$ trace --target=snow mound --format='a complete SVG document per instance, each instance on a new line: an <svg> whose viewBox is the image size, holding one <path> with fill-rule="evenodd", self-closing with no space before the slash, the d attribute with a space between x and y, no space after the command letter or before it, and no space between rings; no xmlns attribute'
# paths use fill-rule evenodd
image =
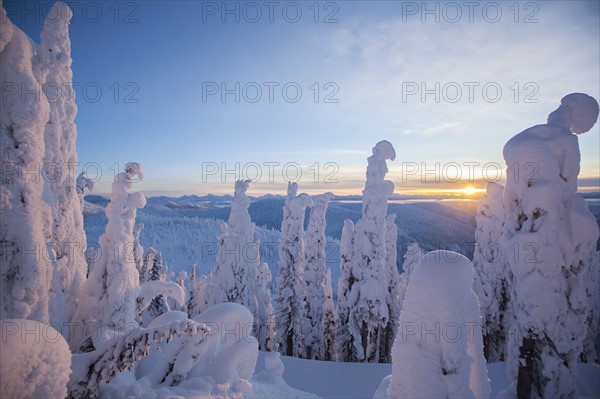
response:
<svg viewBox="0 0 600 399"><path fill-rule="evenodd" d="M446 397L489 397L490 389L484 357L480 325L479 303L475 294L472 290L473 268L469 259L455 252L449 251L432 251L424 256L413 272L405 296L392 356L393 360L392 375L387 393L389 398Z"/></svg>
<svg viewBox="0 0 600 399"><path fill-rule="evenodd" d="M2 397L11 398L64 398L67 394L67 385L71 371L71 354L67 343L58 331L48 325L33 320L15 319L1 320L0 343L0 391Z"/></svg>
<svg viewBox="0 0 600 399"><path fill-rule="evenodd" d="M191 371L190 375L194 376L211 375L217 383L221 384L243 380L247 380L254 374L258 353L257 339L251 335L253 326L253 316L244 306L233 303L222 303L208 309L193 320L205 324L211 328L213 332L207 342L214 350L206 358L208 367L201 362Z"/></svg>

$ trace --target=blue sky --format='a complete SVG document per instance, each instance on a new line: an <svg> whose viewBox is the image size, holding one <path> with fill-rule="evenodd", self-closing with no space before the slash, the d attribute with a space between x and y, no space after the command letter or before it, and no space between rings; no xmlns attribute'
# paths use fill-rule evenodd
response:
<svg viewBox="0 0 600 399"><path fill-rule="evenodd" d="M398 194L460 190L467 186L484 187L482 167L493 181L503 165L502 147L510 137L532 125L543 123L565 94L582 91L600 99L600 13L598 1L503 2L403 2L398 1L270 2L125 1L121 2L66 1L74 11L71 32L74 80L76 84L79 162L93 175L97 163L103 171L96 192L107 192L116 166L132 160L145 164L145 177L139 188L150 194L231 193L235 177L261 178L250 188L253 193L284 193L287 180L298 180L301 190L310 192L361 193L367 157L376 141L387 139L396 147L397 159L387 164ZM44 15L52 2L3 1L10 19L38 42ZM600 165L600 136L598 126L580 137L582 164L580 187L597 190ZM222 98L222 87L231 91Z"/></svg>

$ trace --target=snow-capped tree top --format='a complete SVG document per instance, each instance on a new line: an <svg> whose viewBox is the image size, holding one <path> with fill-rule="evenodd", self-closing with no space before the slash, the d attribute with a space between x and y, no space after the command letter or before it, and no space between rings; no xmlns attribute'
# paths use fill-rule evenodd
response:
<svg viewBox="0 0 600 399"><path fill-rule="evenodd" d="M509 168L507 173L513 173L517 175L509 177L510 183L505 191L505 199L512 195L514 190L520 191L526 189L532 185L550 182L557 182L557 184L567 184L572 192L577 192L577 179L580 169L580 154L577 136L571 134L569 127L572 121L567 122L568 109L562 105L548 117L549 123L537 125L527 129L511 138L505 145L503 151L504 158ZM544 199L550 201L553 196L544 196ZM511 212L510 206L506 210ZM516 197L522 197L518 193Z"/></svg>
<svg viewBox="0 0 600 399"><path fill-rule="evenodd" d="M85 172L81 172L77 178L76 183L76 185L78 193L83 194L85 189L88 189L93 192L94 182L92 179L87 178Z"/></svg>
<svg viewBox="0 0 600 399"><path fill-rule="evenodd" d="M486 194L492 197L497 198L501 198L504 190L504 186L494 182L488 182L486 188Z"/></svg>
<svg viewBox="0 0 600 399"><path fill-rule="evenodd" d="M134 180L134 176L138 175L139 181L142 181L144 177L142 164L135 162L128 162L127 164L126 162L124 169L130 182Z"/></svg>
<svg viewBox="0 0 600 399"><path fill-rule="evenodd" d="M297 196L298 186L298 184L296 183L288 182L288 185L287 194L289 198L292 198Z"/></svg>
<svg viewBox="0 0 600 399"><path fill-rule="evenodd" d="M291 200L288 204L291 215L296 218L304 215L305 208L312 206L312 199L309 195L305 193L301 193L301 194Z"/></svg>
<svg viewBox="0 0 600 399"><path fill-rule="evenodd" d="M447 250L436 250L428 253L423 256L420 263L416 267L412 274L409 290L414 281L414 287L420 287L421 291L427 289L427 292L423 291L421 294L428 297L433 296L437 298L455 298L457 294L466 295L470 292L473 279L473 269L471 261L464 256L455 252ZM448 284L451 280L452 284Z"/></svg>
<svg viewBox="0 0 600 399"><path fill-rule="evenodd" d="M354 231L354 225L353 221L349 219L345 219L344 221L343 232L341 236L341 246L344 246L348 248L352 248L353 246L352 242L353 240L353 236L352 232ZM343 233L346 232L346 234Z"/></svg>
<svg viewBox="0 0 600 399"><path fill-rule="evenodd" d="M312 197L313 202L312 206L315 208L321 208L325 206L333 199L334 195L334 194L330 192L327 192L322 194L316 195Z"/></svg>
<svg viewBox="0 0 600 399"><path fill-rule="evenodd" d="M379 157L384 160L395 160L396 155L395 150L393 146L390 142L386 140L382 140L376 144L376 145L372 150L373 155Z"/></svg>
<svg viewBox="0 0 600 399"><path fill-rule="evenodd" d="M69 33L68 27L73 14L69 7L65 4L61 2L56 2L50 10L46 19L45 18L43 29L40 35L41 39L41 52L39 53L43 61L48 65L61 66L66 68L70 68L72 62L71 55Z"/></svg>
<svg viewBox="0 0 600 399"><path fill-rule="evenodd" d="M552 112L548 117L547 124L569 129L572 133L579 134L587 132L593 127L597 120L599 112L599 106L596 100L592 97L586 94L578 93L573 93L566 96L561 100L561 104L558 109Z"/></svg>
<svg viewBox="0 0 600 399"><path fill-rule="evenodd" d="M367 158L368 164L366 174L365 188L375 185L386 184L384 191L389 195L393 192L394 187L392 182L384 180L388 170L386 160L395 160L395 151L391 143L385 140L384 140L377 143L373 150L373 155Z"/></svg>
<svg viewBox="0 0 600 399"><path fill-rule="evenodd" d="M73 16L73 14L69 6L64 3L60 1L56 1L50 10L46 19L54 23L68 24Z"/></svg>
<svg viewBox="0 0 600 399"><path fill-rule="evenodd" d="M254 225L251 220L248 210L251 201L246 196L246 192L249 187L250 180L239 180L235 182L234 198L231 204L230 213L228 224L230 230L238 234L246 237L248 241L252 240L254 233Z"/></svg>
<svg viewBox="0 0 600 399"><path fill-rule="evenodd" d="M237 180L235 184L234 194L234 198L246 198L246 193L249 187L251 180Z"/></svg>

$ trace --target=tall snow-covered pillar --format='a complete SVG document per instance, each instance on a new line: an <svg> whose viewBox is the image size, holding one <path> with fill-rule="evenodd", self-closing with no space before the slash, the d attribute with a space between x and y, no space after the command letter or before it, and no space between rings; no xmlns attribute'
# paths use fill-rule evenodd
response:
<svg viewBox="0 0 600 399"><path fill-rule="evenodd" d="M504 360L506 353L506 343L507 327L512 322L508 309L508 290L506 278L506 260L500 244L505 216L503 200L503 186L490 181L487 185L487 193L480 199L477 209L476 217L477 227L475 233L476 243L473 262L474 268L474 280L473 287L480 301L483 325L484 353L487 361L494 362Z"/></svg>
<svg viewBox="0 0 600 399"><path fill-rule="evenodd" d="M118 174L112 185L111 199L105 210L108 220L104 233L99 240L101 251L99 259L91 265L89 277L84 283L81 301L74 318L76 325L74 339L71 343L72 349L78 350L87 338L85 326L91 323L117 330L137 325L136 318L136 302L139 285L139 273L135 263L134 250L134 231L137 209L145 206L146 200L143 194L139 192L131 192L135 184L143 179L143 170L141 164L129 162L124 166L125 171Z"/></svg>
<svg viewBox="0 0 600 399"><path fill-rule="evenodd" d="M52 288L53 262L47 244L52 239L52 210L46 201L49 189L42 175L42 168L45 152L44 132L48 121L50 108L47 99L40 91L40 86L45 80L39 81L33 66L35 49L29 38L9 20L3 7L0 7L0 83L3 93L0 105L0 157L2 161L2 173L0 183L0 319L18 318L49 322L49 293ZM22 97L22 90L27 90L30 94Z"/></svg>
<svg viewBox="0 0 600 399"><path fill-rule="evenodd" d="M386 264L386 224L388 197L394 192L394 183L384 178L387 172L386 160L394 160L396 155L392 144L385 140L377 143L368 159L365 188L363 192L362 217L356 225L355 234L354 274L358 277L359 281L353 285L350 297L352 301L350 308L349 328L354 340L354 347L360 360L368 362L381 362L382 356L379 350L384 331L390 319L389 310L386 299L388 288L388 276Z"/></svg>
<svg viewBox="0 0 600 399"><path fill-rule="evenodd" d="M297 357L305 353L304 346L304 338L309 334L305 312L303 288L304 284L305 251L304 244L304 224L306 208L312 205L311 197L304 193L297 195L298 185L291 182L288 186L288 197L285 201L279 246L279 268L276 283L276 303L275 307L276 339L279 351L284 355Z"/></svg>
<svg viewBox="0 0 600 399"><path fill-rule="evenodd" d="M342 230L340 246L340 277L338 281L337 298L338 296L335 327L335 334L336 340L335 344L337 361L358 361L353 344L353 340L349 330L350 310L350 295L352 288L358 277L354 275L354 266L355 228L354 224L351 220L345 219Z"/></svg>
<svg viewBox="0 0 600 399"><path fill-rule="evenodd" d="M513 383L512 390L522 397L576 397L576 362L582 350L582 342L586 332L587 298L582 279L599 235L598 225L582 197L577 194L577 180L580 169L580 154L577 135L591 129L598 117L598 102L585 94L574 93L564 97L559 108L550 114L546 124L534 126L516 135L507 142L503 152L507 167L507 179L504 191L504 206L506 214L503 237L503 248L507 258L510 293L516 322L509 335L508 374Z"/></svg>
<svg viewBox="0 0 600 399"><path fill-rule="evenodd" d="M78 162L76 147L77 130L74 122L77 111L72 83L73 79L69 25L72 13L68 6L61 2L56 2L50 10L44 24L36 54L39 60L34 66L41 84L44 88L43 93L49 101L49 117L44 131L45 151L43 165L44 174L50 186L52 211L53 215L51 246L56 263L55 267L59 283L59 287L54 287L53 295L58 296L59 302L56 309L51 309L54 321L61 324L71 319L78 304L79 293L87 272L87 264L84 254L87 246L80 200L77 190L77 184L75 172ZM64 314L59 314L64 307Z"/></svg>
<svg viewBox="0 0 600 399"><path fill-rule="evenodd" d="M325 232L327 207L333 196L330 192L319 195L313 196L310 217L305 237L306 257L306 265L304 271L306 314L309 325L309 334L305 338L306 353L304 357L311 359L322 359L324 339L322 325L324 314L324 306L326 299L326 237Z"/></svg>

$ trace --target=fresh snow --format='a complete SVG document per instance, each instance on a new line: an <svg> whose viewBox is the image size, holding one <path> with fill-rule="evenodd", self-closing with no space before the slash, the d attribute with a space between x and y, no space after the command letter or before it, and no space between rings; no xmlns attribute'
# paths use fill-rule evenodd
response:
<svg viewBox="0 0 600 399"><path fill-rule="evenodd" d="M355 399L373 398L382 380L392 372L392 364L384 364L337 362L316 361L284 356L280 356L284 367L283 376L284 382L294 389L310 393L323 398ZM580 398L597 398L600 394L600 381L597 377L600 372L600 365L594 364L578 364L578 382ZM487 364L491 387L491 398L495 398L509 383L506 373L506 362L497 362ZM262 359L271 354L260 352L256 369L254 381L264 368ZM269 396L280 398L311 397L302 395L289 394L278 396Z"/></svg>

